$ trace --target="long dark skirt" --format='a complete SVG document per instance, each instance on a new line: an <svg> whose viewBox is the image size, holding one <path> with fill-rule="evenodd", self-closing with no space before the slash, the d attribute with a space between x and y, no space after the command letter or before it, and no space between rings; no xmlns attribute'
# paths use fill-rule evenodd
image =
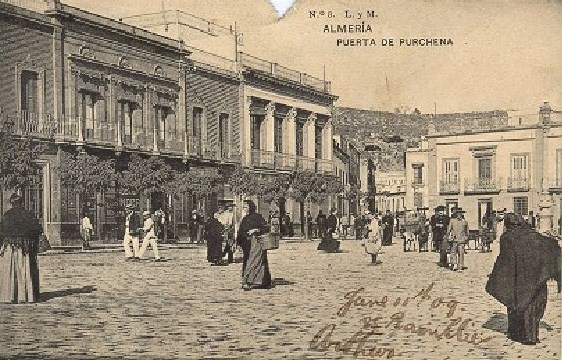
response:
<svg viewBox="0 0 562 360"><path fill-rule="evenodd" d="M324 237L323 235L322 239L317 248L317 250L320 250L328 252L334 252L338 251L340 246L340 242L334 239L333 240L332 233L330 232L325 232Z"/></svg>
<svg viewBox="0 0 562 360"><path fill-rule="evenodd" d="M243 266L243 283L255 287L261 287L266 288L271 286L271 276L268 263L267 254L267 250L264 250L262 245L256 237L252 236L250 240L250 246L247 260Z"/></svg>
<svg viewBox="0 0 562 360"><path fill-rule="evenodd" d="M212 263L216 263L222 259L222 237L217 237L213 236L207 238L207 261Z"/></svg>
<svg viewBox="0 0 562 360"><path fill-rule="evenodd" d="M387 246L393 245L392 244L392 227L386 227L383 231L383 241L382 245Z"/></svg>
<svg viewBox="0 0 562 360"><path fill-rule="evenodd" d="M536 343L539 339L539 324L542 317L543 317L547 301L547 286L545 282L539 289L530 304L525 309L517 311L516 310L508 309L508 337L514 341L521 342Z"/></svg>

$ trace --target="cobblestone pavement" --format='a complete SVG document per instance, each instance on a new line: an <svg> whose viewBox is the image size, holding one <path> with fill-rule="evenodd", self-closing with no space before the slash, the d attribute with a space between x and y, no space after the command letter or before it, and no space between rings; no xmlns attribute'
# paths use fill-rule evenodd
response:
<svg viewBox="0 0 562 360"><path fill-rule="evenodd" d="M280 249L269 253L270 266L276 285L273 289L244 292L240 287L240 264L212 268L206 261L205 248L163 250L163 255L170 260L162 263L147 261L136 263L125 262L122 253L62 254L40 257L42 303L26 305L0 304L0 358L71 359L121 358L126 359L350 359L356 358L435 359L560 359L561 296L556 293L554 284L549 284L548 304L540 329L541 344L526 347L506 339L506 308L485 293L486 274L490 273L497 253L482 254L470 251L466 258L467 270L461 274L436 267L436 253L404 253L398 244L384 248L378 266L369 265L369 259L358 241L343 241L343 253L327 254L315 251L317 242L282 244ZM346 309L346 302L359 298L364 299ZM345 343L355 335L356 343Z"/></svg>

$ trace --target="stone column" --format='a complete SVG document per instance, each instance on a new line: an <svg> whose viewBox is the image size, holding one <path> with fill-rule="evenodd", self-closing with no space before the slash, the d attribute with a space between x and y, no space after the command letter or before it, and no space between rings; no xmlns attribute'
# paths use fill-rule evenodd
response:
<svg viewBox="0 0 562 360"><path fill-rule="evenodd" d="M297 113L295 108L291 108L289 111L285 120L284 143L284 153L291 155L296 155L296 113ZM291 156L290 160L288 165L295 166L296 156Z"/></svg>
<svg viewBox="0 0 562 360"><path fill-rule="evenodd" d="M316 114L312 113L309 117L305 125L304 124L306 135L305 133L304 148L304 156L313 159L315 158L315 132L316 118Z"/></svg>
<svg viewBox="0 0 562 360"><path fill-rule="evenodd" d="M157 97L154 92L154 89L151 87L149 87L149 97L147 113L147 116L150 120L152 117L153 141L153 154L158 155L159 153L158 143L159 139L158 127L159 117L160 114L155 112L157 106L152 106L154 105L154 101Z"/></svg>
<svg viewBox="0 0 562 360"><path fill-rule="evenodd" d="M332 121L330 117L329 120L324 124L322 136L323 145L322 158L328 160L332 160L333 152L333 143L332 138L333 130Z"/></svg>
<svg viewBox="0 0 562 360"><path fill-rule="evenodd" d="M253 99L249 96L243 98L242 105L242 109L240 117L241 119L241 127L240 142L239 144L242 157L242 164L246 166L251 166L251 124L250 107Z"/></svg>
<svg viewBox="0 0 562 360"><path fill-rule="evenodd" d="M121 120L118 116L117 107L117 91L116 87L117 83L115 78L110 75L109 80L109 86L108 90L109 94L109 98L107 102L108 108L108 115L109 121L113 121L116 128L116 134L117 140L116 142L117 146L116 150L118 151L122 149L123 145L122 140L122 125Z"/></svg>
<svg viewBox="0 0 562 360"><path fill-rule="evenodd" d="M270 152L274 152L274 145L275 123L274 114L275 106L275 102L269 102L266 107L266 113L262 133L263 135L262 140L262 144L261 149Z"/></svg>
<svg viewBox="0 0 562 360"><path fill-rule="evenodd" d="M187 132L186 119L187 95L186 93L187 89L186 68L187 64L183 63L180 65L179 74L179 89L178 100L176 110L176 129L179 128L182 132L182 140L184 143L184 156L187 157Z"/></svg>
<svg viewBox="0 0 562 360"><path fill-rule="evenodd" d="M77 77L79 73L70 63L69 66L69 88L70 110L70 121L77 123L77 145L84 145L84 140L83 119L81 118L80 107L79 108L80 101L78 101L78 96Z"/></svg>
<svg viewBox="0 0 562 360"><path fill-rule="evenodd" d="M53 50L52 60L53 72L53 113L54 119L60 123L63 119L62 118L64 112L63 107L64 107L63 100L63 87L64 83L63 74L63 52L62 48L63 44L63 28L58 19L52 18L52 22L54 26L53 31L53 44L52 42Z"/></svg>

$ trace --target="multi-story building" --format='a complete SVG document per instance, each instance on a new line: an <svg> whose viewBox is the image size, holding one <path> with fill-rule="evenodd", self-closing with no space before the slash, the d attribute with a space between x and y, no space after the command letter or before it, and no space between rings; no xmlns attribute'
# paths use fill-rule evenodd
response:
<svg viewBox="0 0 562 360"><path fill-rule="evenodd" d="M376 208L377 212L385 213L388 210L395 213L405 210L406 184L406 175L404 170L396 170L392 171L378 171L376 174L375 186L376 184Z"/></svg>
<svg viewBox="0 0 562 360"><path fill-rule="evenodd" d="M485 213L503 209L527 216L539 215L544 225L552 223L552 228L561 232L560 215L562 208L561 182L562 176L562 118L559 111L553 111L546 102L535 117L535 124L525 124L492 130L474 130L457 133L431 134L422 140L419 148L407 150L406 173L407 186L406 199L406 208L410 209L418 207L445 205L449 208L460 206L466 211L466 216L471 228L477 229Z"/></svg>
<svg viewBox="0 0 562 360"><path fill-rule="evenodd" d="M124 202L136 201L141 209L165 209L175 232L185 231L192 208L212 209L216 199L209 201L186 195L178 199L157 191L145 199L131 199L132 195L115 188L80 196L62 183L56 166L62 154L83 151L104 158L113 158L119 163L134 153L160 157L176 170L188 167L218 168L226 177L235 164L251 168L257 173L273 175L300 169L332 173L331 108L336 97L330 94L329 83L294 70L240 53L234 61L211 54L203 58L191 57L193 51L180 39L173 39L66 5L56 0L1 0L0 5L0 45L4 52L0 77L0 107L3 120L14 121L16 134L30 136L47 144L49 148L39 161L43 166L43 174L34 190L26 190L27 204L32 204L53 246L78 238L78 221L85 212L91 215L97 239L109 239L122 237L122 210ZM281 206L299 219L303 209L288 201ZM226 185L219 197L232 198ZM267 213L268 204L260 204L261 209Z"/></svg>

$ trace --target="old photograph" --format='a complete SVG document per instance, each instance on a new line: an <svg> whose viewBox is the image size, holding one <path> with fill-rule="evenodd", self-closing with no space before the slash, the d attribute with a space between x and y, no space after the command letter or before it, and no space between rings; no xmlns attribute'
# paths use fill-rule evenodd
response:
<svg viewBox="0 0 562 360"><path fill-rule="evenodd" d="M0 360L104 359L347 360L356 359L437 360L562 360L562 1L555 0L0 0Z"/></svg>

